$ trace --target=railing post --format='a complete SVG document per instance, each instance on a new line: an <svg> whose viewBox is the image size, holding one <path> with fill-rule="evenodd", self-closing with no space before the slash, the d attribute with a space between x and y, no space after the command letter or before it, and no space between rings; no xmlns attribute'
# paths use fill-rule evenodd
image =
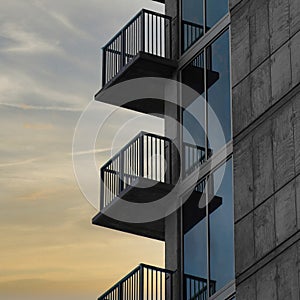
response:
<svg viewBox="0 0 300 300"><path fill-rule="evenodd" d="M119 172L120 170L119 177L119 189L120 189L119 193L121 193L124 189L124 152L122 149L120 152L120 168Z"/></svg>
<svg viewBox="0 0 300 300"><path fill-rule="evenodd" d="M102 87L105 86L106 82L106 49L105 47L102 51Z"/></svg>
<svg viewBox="0 0 300 300"><path fill-rule="evenodd" d="M121 65L122 67L125 66L126 62L126 32L124 29L121 34Z"/></svg>
<svg viewBox="0 0 300 300"><path fill-rule="evenodd" d="M143 265L140 265L139 276L139 300L143 300L144 294L144 269Z"/></svg>
<svg viewBox="0 0 300 300"><path fill-rule="evenodd" d="M123 294L122 287L122 283L119 283L118 290L118 300L123 300Z"/></svg>
<svg viewBox="0 0 300 300"><path fill-rule="evenodd" d="M101 211L104 207L105 202L103 201L105 201L104 196L104 190L105 186L104 179L104 171L101 167L100 172L100 209Z"/></svg>
<svg viewBox="0 0 300 300"><path fill-rule="evenodd" d="M145 52L145 12L146 11L142 10L141 15L141 51L144 52Z"/></svg>
<svg viewBox="0 0 300 300"><path fill-rule="evenodd" d="M139 152L139 176L142 177L144 176L144 136L142 133L141 136L139 138L139 145L140 143Z"/></svg>
<svg viewBox="0 0 300 300"><path fill-rule="evenodd" d="M172 28L173 24L172 23L172 19L169 19L169 57L166 58L172 59Z"/></svg>

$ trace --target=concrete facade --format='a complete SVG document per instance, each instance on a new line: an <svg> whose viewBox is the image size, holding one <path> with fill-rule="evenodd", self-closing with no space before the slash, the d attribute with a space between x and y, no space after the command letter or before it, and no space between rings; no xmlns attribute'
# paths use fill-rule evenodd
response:
<svg viewBox="0 0 300 300"><path fill-rule="evenodd" d="M235 229L236 282L237 300L251 299L264 300L300 299L300 266L298 262L300 258L300 116L300 0L230 0L231 26L233 129L234 175Z"/></svg>

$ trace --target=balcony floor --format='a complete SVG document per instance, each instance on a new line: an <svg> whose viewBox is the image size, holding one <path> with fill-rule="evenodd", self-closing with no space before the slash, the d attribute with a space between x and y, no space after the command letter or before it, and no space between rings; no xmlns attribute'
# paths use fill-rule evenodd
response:
<svg viewBox="0 0 300 300"><path fill-rule="evenodd" d="M177 65L175 61L154 55L141 52L139 52L130 62L125 65L121 71L98 92L95 96L95 100L105 103L137 111L142 113L163 114L164 112L164 102L157 99L143 99L143 101L134 101L121 105L123 104L121 95L111 97L107 92L108 89L113 86L124 81L137 78L148 77L159 77L171 79L173 74L176 69ZM163 100L165 87L163 84L159 85L155 81L155 87L150 81L148 86L142 86L145 90L145 94L150 93L154 90L161 96Z"/></svg>
<svg viewBox="0 0 300 300"><path fill-rule="evenodd" d="M118 212L118 215L122 209L122 201L126 201L138 203L148 203L161 198L169 193L172 189L173 185L163 183L139 177L133 185L129 186L117 197L101 212L101 211L92 219L92 224L120 231L137 235L162 241L165 241L165 218L151 222L145 223L129 223L117 220L107 216L104 212L114 215L114 211ZM184 205L185 214L188 214L189 223L185 225L184 231L188 231L189 230L205 217L205 209L200 209L198 205L201 194L202 193L194 191ZM211 201L209 205L209 213L215 211L218 207L222 205L222 198L215 196ZM138 187L148 185L152 187L144 188Z"/></svg>

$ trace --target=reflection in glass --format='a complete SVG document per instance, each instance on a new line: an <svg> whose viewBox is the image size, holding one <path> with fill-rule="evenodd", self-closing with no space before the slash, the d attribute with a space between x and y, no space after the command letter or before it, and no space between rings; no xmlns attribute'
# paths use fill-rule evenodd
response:
<svg viewBox="0 0 300 300"><path fill-rule="evenodd" d="M182 0L182 52L184 52L188 49L207 32L222 18L228 13L228 0ZM206 26L204 26L204 14L206 17ZM206 8L206 12L203 11L204 5Z"/></svg>
<svg viewBox="0 0 300 300"><path fill-rule="evenodd" d="M210 64L213 71L207 70L207 100L222 127L225 139L225 143L229 142L231 139L231 106L230 83L230 72L229 49L229 32L227 31L222 35L209 47L207 49L208 64ZM216 127L215 120L212 116L210 111L208 111L208 133L209 147L212 148L213 153L216 153L224 144L224 143L220 137L221 132ZM216 72L218 75L218 79L212 78Z"/></svg>
<svg viewBox="0 0 300 300"><path fill-rule="evenodd" d="M182 48L183 52L185 51L192 45L204 34L203 25L204 24L203 17L203 0L182 0L182 36L183 34L182 43Z"/></svg>
<svg viewBox="0 0 300 300"><path fill-rule="evenodd" d="M205 195L202 194L205 189L205 180L199 184L195 193L183 206L183 220L184 242L184 274L185 294L187 300L192 299L206 299L207 288L207 223L205 199ZM203 195L200 207L199 206L199 201L202 195Z"/></svg>
<svg viewBox="0 0 300 300"><path fill-rule="evenodd" d="M207 27L212 27L224 16L228 13L228 0L207 0L206 3L206 19Z"/></svg>
<svg viewBox="0 0 300 300"><path fill-rule="evenodd" d="M215 287L217 291L234 279L234 245L233 206L232 183L232 160L229 161L212 174L212 187L216 195L222 199L222 205L212 212L209 216L209 224L210 254L210 279L216 282Z"/></svg>
<svg viewBox="0 0 300 300"><path fill-rule="evenodd" d="M190 98L183 90L182 99L182 105L186 108L183 112L183 145L184 167L183 166L184 176L186 176L193 172L197 167L205 161L205 101L203 97L204 91L204 53L201 53L186 67L182 71L182 82L186 85L193 89L202 96L196 99L194 98Z"/></svg>

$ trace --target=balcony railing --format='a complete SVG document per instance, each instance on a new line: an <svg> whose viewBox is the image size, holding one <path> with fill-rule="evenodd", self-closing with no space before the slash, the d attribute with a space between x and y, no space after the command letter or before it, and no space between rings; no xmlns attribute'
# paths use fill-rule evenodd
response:
<svg viewBox="0 0 300 300"><path fill-rule="evenodd" d="M107 45L103 47L103 61L102 84L104 86L120 72L122 68L128 64L139 52L143 52L161 57L171 59L171 22L172 18L168 16L143 9L119 32L111 39Z"/></svg>
<svg viewBox="0 0 300 300"><path fill-rule="evenodd" d="M173 272L168 270L143 264L141 264L101 296L97 299L100 300L158 300L172 300L172 276Z"/></svg>
<svg viewBox="0 0 300 300"><path fill-rule="evenodd" d="M150 133L141 132L135 137L124 147L116 154L104 165L100 169L101 182L100 189L100 209L107 207L110 203L128 187L132 185L137 179L141 178L163 183L170 184L175 181L172 171L172 162L173 158L172 149L172 142L170 139ZM183 169L183 176L185 177L189 175L206 161L205 148L187 143L183 143L183 160L184 164ZM210 148L208 151L208 157L212 156ZM197 187L195 191L204 192Z"/></svg>
<svg viewBox="0 0 300 300"><path fill-rule="evenodd" d="M117 196L137 179L141 177L147 179L170 184L172 175L171 165L172 159L171 142L168 138L145 132L141 132L123 148L101 168L101 181L100 196L101 200L100 207L102 209L110 204L116 196Z"/></svg>
<svg viewBox="0 0 300 300"><path fill-rule="evenodd" d="M185 300L207 300L209 296L208 293L211 295L215 293L215 288L216 282L214 281L210 281L210 290L209 292L207 286L207 281L206 279L190 275L185 274L184 277Z"/></svg>

